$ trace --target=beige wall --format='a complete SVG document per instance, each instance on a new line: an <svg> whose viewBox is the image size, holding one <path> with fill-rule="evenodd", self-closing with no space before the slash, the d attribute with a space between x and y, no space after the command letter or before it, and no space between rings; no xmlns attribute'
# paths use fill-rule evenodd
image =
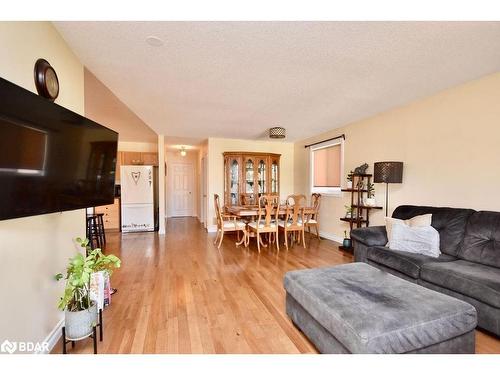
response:
<svg viewBox="0 0 500 375"><path fill-rule="evenodd" d="M84 72L85 92L85 116L101 124L114 130L119 133L119 142L140 142L157 143L157 134L150 128L134 113L122 102L100 81L89 71L85 68Z"/></svg>
<svg viewBox="0 0 500 375"><path fill-rule="evenodd" d="M193 172L192 190L193 208L193 216L198 216L199 192L200 183L199 166L199 159L198 150L194 149L190 150L186 150L187 153L185 157L181 156L178 150L175 151L171 150L166 151L167 176L166 187L167 205L166 213L167 217L173 216L173 209L172 211L173 204L171 190L172 192L172 183L171 178L172 164L179 163L187 163L191 164Z"/></svg>
<svg viewBox="0 0 500 375"><path fill-rule="evenodd" d="M236 139L214 138L208 138L208 196L207 203L208 221L212 223L208 230L214 230L215 221L215 213L213 205L213 195L217 193L222 196L224 192L224 169L223 152L232 151L265 152L281 154L280 163L280 194L282 199L294 192L294 144L289 142L261 141L253 141Z"/></svg>
<svg viewBox="0 0 500 375"><path fill-rule="evenodd" d="M137 142L119 141L118 144L118 151L139 152L158 152L158 143L141 142Z"/></svg>
<svg viewBox="0 0 500 375"><path fill-rule="evenodd" d="M500 211L500 202L497 198L500 179L499 167L500 163L499 141L500 137L500 72L465 84L367 119L300 142L295 143L295 191L307 191L309 186L309 154L303 145L345 133L345 173L366 161L370 166L369 172L373 172L373 163L377 161L395 160L404 162L403 184L389 185L390 192L389 213L399 204L410 204L461 207ZM344 206L348 201L349 195L345 192L342 198L324 196L321 209L321 230L326 235L343 237L343 230L349 228L338 220L345 213ZM385 185L375 184L377 203L384 204ZM377 211L371 218L374 225L383 224L383 211Z"/></svg>
<svg viewBox="0 0 500 375"><path fill-rule="evenodd" d="M53 277L56 273L64 271L68 258L74 255L77 251L72 239L85 234L85 210L72 211L4 221L0 221L0 299L1 303L0 340L7 339L14 341L44 341L64 316L56 307L64 286L62 282L57 283ZM46 58L57 71L60 84L60 94L57 103L80 114L84 114L84 86L83 67L64 41L49 22L0 22L0 76L36 93L33 78L33 68L37 58Z"/></svg>

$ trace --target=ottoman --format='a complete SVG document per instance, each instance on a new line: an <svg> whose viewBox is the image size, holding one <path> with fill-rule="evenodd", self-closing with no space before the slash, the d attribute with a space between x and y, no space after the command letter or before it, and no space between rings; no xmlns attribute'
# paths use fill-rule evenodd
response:
<svg viewBox="0 0 500 375"><path fill-rule="evenodd" d="M297 327L305 334L321 353L475 353L475 328L477 324L477 316L475 308L470 304L401 279L364 263L351 263L333 267L293 271L286 273L284 280L284 285L286 292L286 312Z"/></svg>

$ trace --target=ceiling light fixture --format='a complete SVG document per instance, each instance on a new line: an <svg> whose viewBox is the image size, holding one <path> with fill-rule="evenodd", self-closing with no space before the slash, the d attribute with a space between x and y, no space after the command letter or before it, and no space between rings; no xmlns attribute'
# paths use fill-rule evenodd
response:
<svg viewBox="0 0 500 375"><path fill-rule="evenodd" d="M187 154L185 147L186 146L182 146L181 148L180 155L183 157L185 157Z"/></svg>
<svg viewBox="0 0 500 375"><path fill-rule="evenodd" d="M286 129L282 127L273 127L269 129L269 137L275 139L282 139L286 137Z"/></svg>
<svg viewBox="0 0 500 375"><path fill-rule="evenodd" d="M164 44L163 39L162 41L159 37L153 36L149 36L146 38L146 42L151 46L155 47L159 47L163 45Z"/></svg>

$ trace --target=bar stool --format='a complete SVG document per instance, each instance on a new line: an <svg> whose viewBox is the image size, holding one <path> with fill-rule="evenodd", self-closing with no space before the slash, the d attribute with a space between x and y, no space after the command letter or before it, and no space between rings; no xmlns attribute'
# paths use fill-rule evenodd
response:
<svg viewBox="0 0 500 375"><path fill-rule="evenodd" d="M106 243L105 232L103 220L103 213L93 214L87 215L87 238L89 239L91 248L93 249L98 248L103 248Z"/></svg>

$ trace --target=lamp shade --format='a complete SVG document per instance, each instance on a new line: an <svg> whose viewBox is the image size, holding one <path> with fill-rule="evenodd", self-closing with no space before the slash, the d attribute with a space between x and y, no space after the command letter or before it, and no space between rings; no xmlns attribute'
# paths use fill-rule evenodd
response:
<svg viewBox="0 0 500 375"><path fill-rule="evenodd" d="M402 183L403 167L403 162L389 161L379 162L374 163L374 183Z"/></svg>

